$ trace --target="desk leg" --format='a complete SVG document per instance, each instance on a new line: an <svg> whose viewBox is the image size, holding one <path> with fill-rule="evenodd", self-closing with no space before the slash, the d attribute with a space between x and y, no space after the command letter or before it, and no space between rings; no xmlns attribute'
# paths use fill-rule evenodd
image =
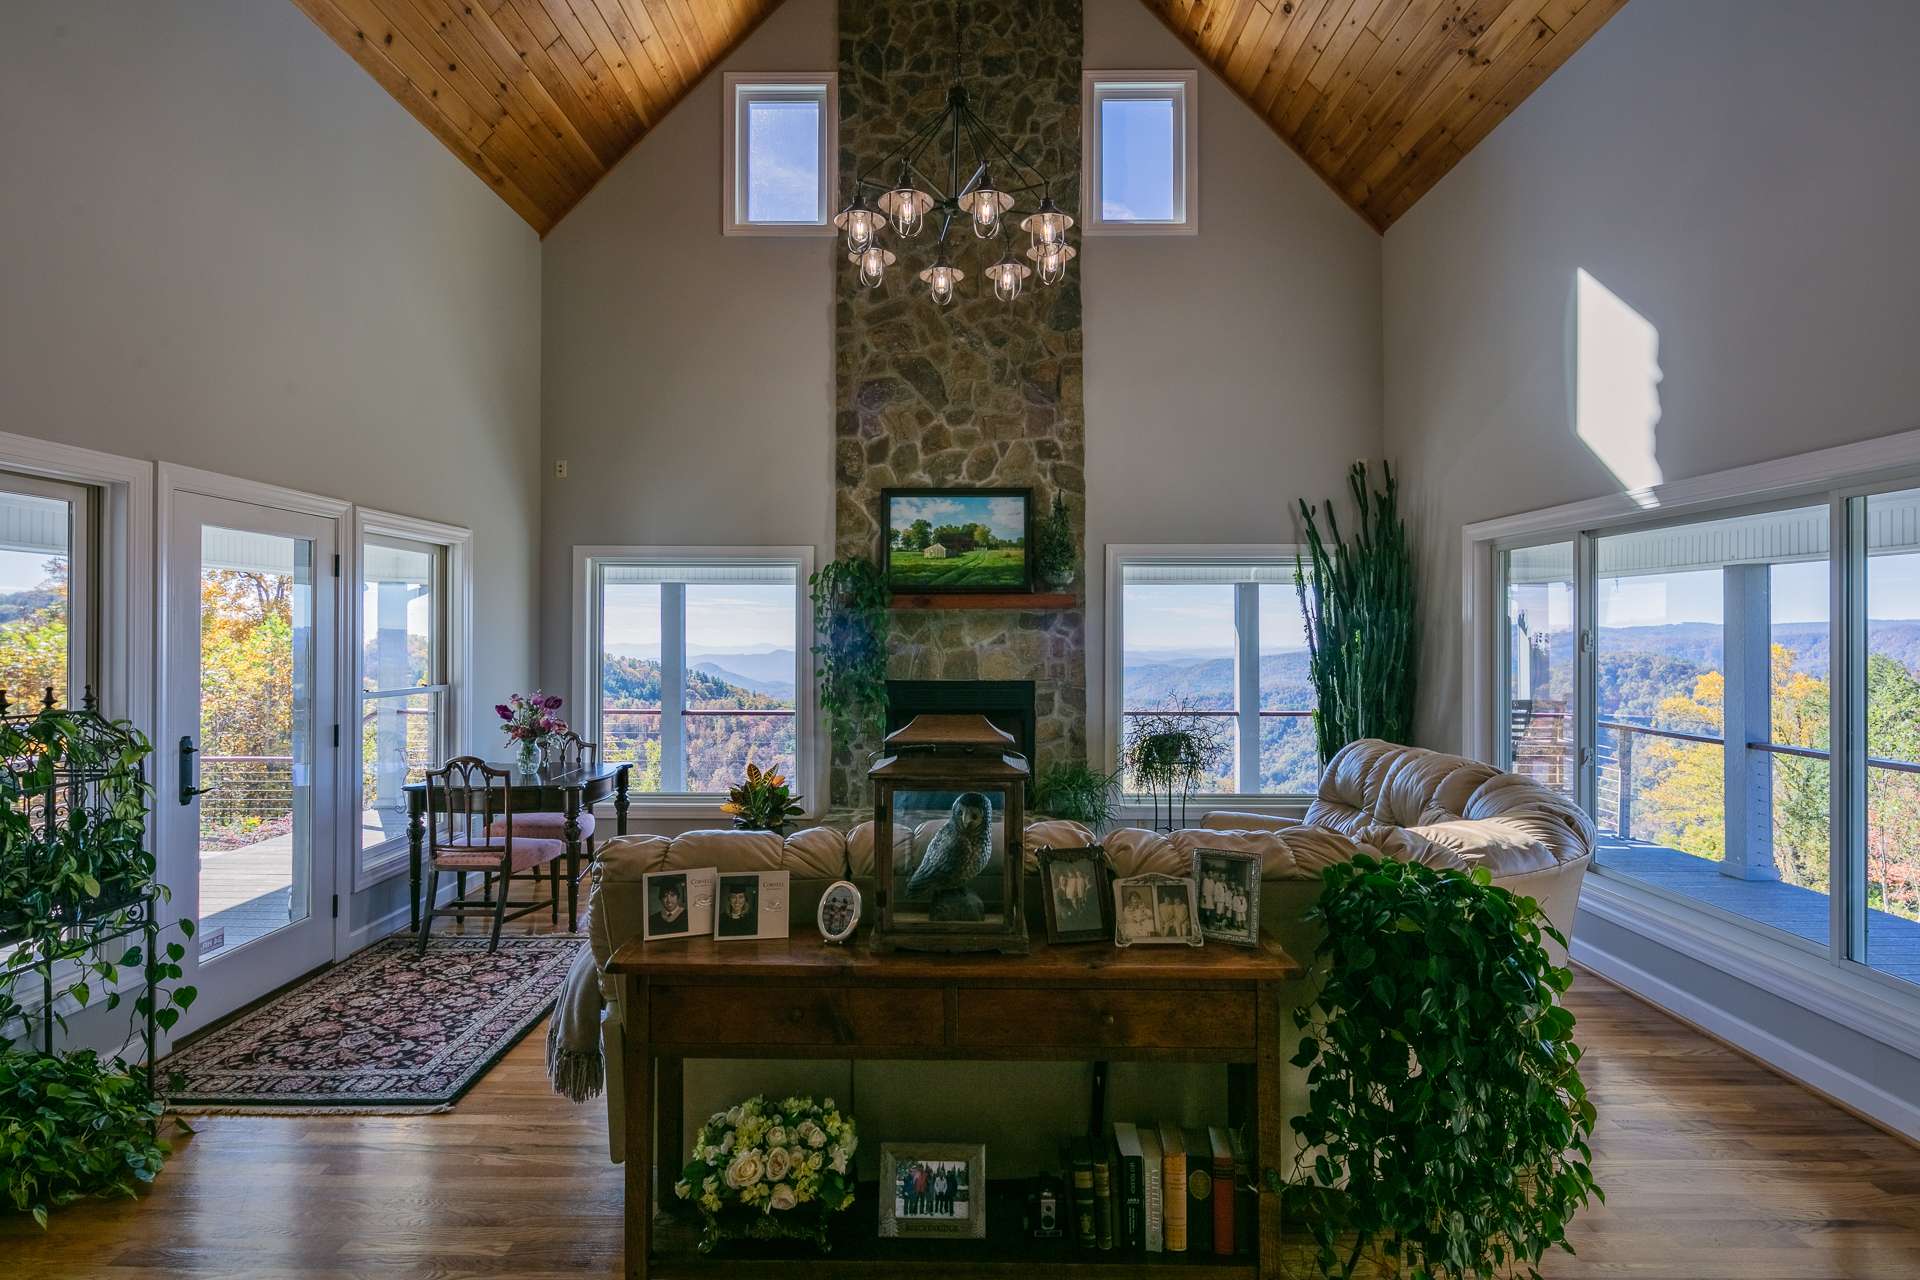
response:
<svg viewBox="0 0 1920 1280"><path fill-rule="evenodd" d="M580 801L579 790L567 791L565 834L567 857L567 907L569 932L574 931L577 927L578 882L580 873L581 829L578 818Z"/></svg>
<svg viewBox="0 0 1920 1280"><path fill-rule="evenodd" d="M615 789L616 835L624 836L628 834L629 784L629 769L623 765L616 774Z"/></svg>
<svg viewBox="0 0 1920 1280"><path fill-rule="evenodd" d="M409 794L409 814L407 831L409 854L410 912L412 932L418 933L420 929L421 915L422 846L425 833L424 809L425 801L421 794Z"/></svg>
<svg viewBox="0 0 1920 1280"><path fill-rule="evenodd" d="M1282 984L1262 983L1258 986L1256 1012L1256 1060L1253 1073L1253 1117L1255 1128L1251 1174L1257 1190L1256 1274L1263 1280L1278 1280L1282 1275L1282 1215L1278 1179L1285 1152L1285 1117L1282 1102L1281 1077L1285 1017L1281 1000Z"/></svg>
<svg viewBox="0 0 1920 1280"><path fill-rule="evenodd" d="M649 1256L653 1214L655 1142L654 1137L655 1065L649 1040L649 988L645 978L629 975L622 979L628 984L624 1026L625 1118L624 1274L627 1280L645 1280L649 1273Z"/></svg>
<svg viewBox="0 0 1920 1280"><path fill-rule="evenodd" d="M661 1058L657 1065L657 1182L662 1187L670 1187L677 1182L687 1158L684 1142L684 1058Z"/></svg>

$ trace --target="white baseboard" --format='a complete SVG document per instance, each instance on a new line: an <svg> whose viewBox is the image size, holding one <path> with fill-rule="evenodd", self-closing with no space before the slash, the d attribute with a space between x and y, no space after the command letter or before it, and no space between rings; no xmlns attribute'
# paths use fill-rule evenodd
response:
<svg viewBox="0 0 1920 1280"><path fill-rule="evenodd" d="M1602 950L1575 937L1571 953L1574 960L1603 977L1865 1117L1916 1142L1920 1142L1920 1107L1758 1026L1720 1008L1614 954Z"/></svg>
<svg viewBox="0 0 1920 1280"><path fill-rule="evenodd" d="M411 903L403 902L397 908L347 933L347 955L351 955L384 938L410 928L411 920ZM450 878L439 894L439 904L443 905L452 899L458 884Z"/></svg>

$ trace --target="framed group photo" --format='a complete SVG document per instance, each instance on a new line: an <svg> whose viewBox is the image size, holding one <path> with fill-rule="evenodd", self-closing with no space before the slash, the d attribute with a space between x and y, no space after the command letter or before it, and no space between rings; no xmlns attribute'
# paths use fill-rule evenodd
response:
<svg viewBox="0 0 1920 1280"><path fill-rule="evenodd" d="M1103 850L1098 845L1081 848L1056 849L1044 848L1037 851L1048 939L1053 944L1106 941L1114 932L1110 868Z"/></svg>
<svg viewBox="0 0 1920 1280"><path fill-rule="evenodd" d="M1114 941L1116 946L1149 945L1203 945L1196 906L1195 884L1192 879L1155 873L1114 880L1113 886L1115 913Z"/></svg>
<svg viewBox="0 0 1920 1280"><path fill-rule="evenodd" d="M981 1144L947 1143L888 1143L881 1146L879 1180L879 1234L886 1238L982 1238L986 1235L985 1208L986 1195L985 1146Z"/></svg>
<svg viewBox="0 0 1920 1280"><path fill-rule="evenodd" d="M1248 947L1259 946L1260 925L1259 920L1262 860L1257 854L1230 850L1196 849L1193 855L1193 879L1197 889L1198 918L1201 932L1205 938Z"/></svg>

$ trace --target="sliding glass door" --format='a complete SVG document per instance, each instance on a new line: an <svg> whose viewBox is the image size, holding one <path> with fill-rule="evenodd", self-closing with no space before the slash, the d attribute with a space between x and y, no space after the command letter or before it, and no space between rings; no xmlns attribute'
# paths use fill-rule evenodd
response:
<svg viewBox="0 0 1920 1280"><path fill-rule="evenodd" d="M1579 799L1593 815L1600 838L1596 861L1604 871L1843 964L1920 985L1920 488L1889 485L1819 495L1767 508L1728 509L1674 520L1651 511L1643 518L1495 547L1495 745L1502 764Z"/></svg>

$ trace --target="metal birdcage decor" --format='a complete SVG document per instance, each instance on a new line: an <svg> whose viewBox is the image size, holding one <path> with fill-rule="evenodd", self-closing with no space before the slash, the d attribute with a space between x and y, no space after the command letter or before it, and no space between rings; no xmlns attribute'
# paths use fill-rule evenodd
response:
<svg viewBox="0 0 1920 1280"><path fill-rule="evenodd" d="M27 1037L52 1054L63 998L76 995L81 1004L89 998L85 980L106 978L118 966L100 958L105 943L138 934L145 940L136 961L149 981L144 995L135 1000L150 1074L155 1026L154 979L172 974L158 971L155 860L145 841L150 790L142 763L151 746L134 728L102 716L90 689L80 709L61 709L49 688L37 705L21 711L0 690L0 948L8 951L0 967L0 1044ZM40 989L37 1016L29 1015L13 993L22 981ZM109 1007L119 1004L119 993L111 992Z"/></svg>
<svg viewBox="0 0 1920 1280"><path fill-rule="evenodd" d="M954 262L966 239L955 231L956 225L971 226L975 240L1000 243L1000 249L978 273L1002 302L1019 298L1028 279L1037 275L1043 286L1059 283L1076 252L1065 237L1075 220L1052 199L1053 182L979 116L960 74L963 25L956 0L954 15L953 79L943 112L912 129L904 142L856 175L850 201L832 221L845 233L845 248L863 286L877 289L898 257L881 238L889 231L901 242L916 237L930 221L938 226L932 261L916 274L937 305L949 305L969 273ZM1014 226L1027 235L1028 245L1023 252L1014 245Z"/></svg>
<svg viewBox="0 0 1920 1280"><path fill-rule="evenodd" d="M1024 897L1024 797L1031 770L1025 758L1013 750L1014 739L981 715L921 715L886 737L885 750L868 771L874 793L875 908L872 948L958 952L993 951L1018 955L1028 950Z"/></svg>

